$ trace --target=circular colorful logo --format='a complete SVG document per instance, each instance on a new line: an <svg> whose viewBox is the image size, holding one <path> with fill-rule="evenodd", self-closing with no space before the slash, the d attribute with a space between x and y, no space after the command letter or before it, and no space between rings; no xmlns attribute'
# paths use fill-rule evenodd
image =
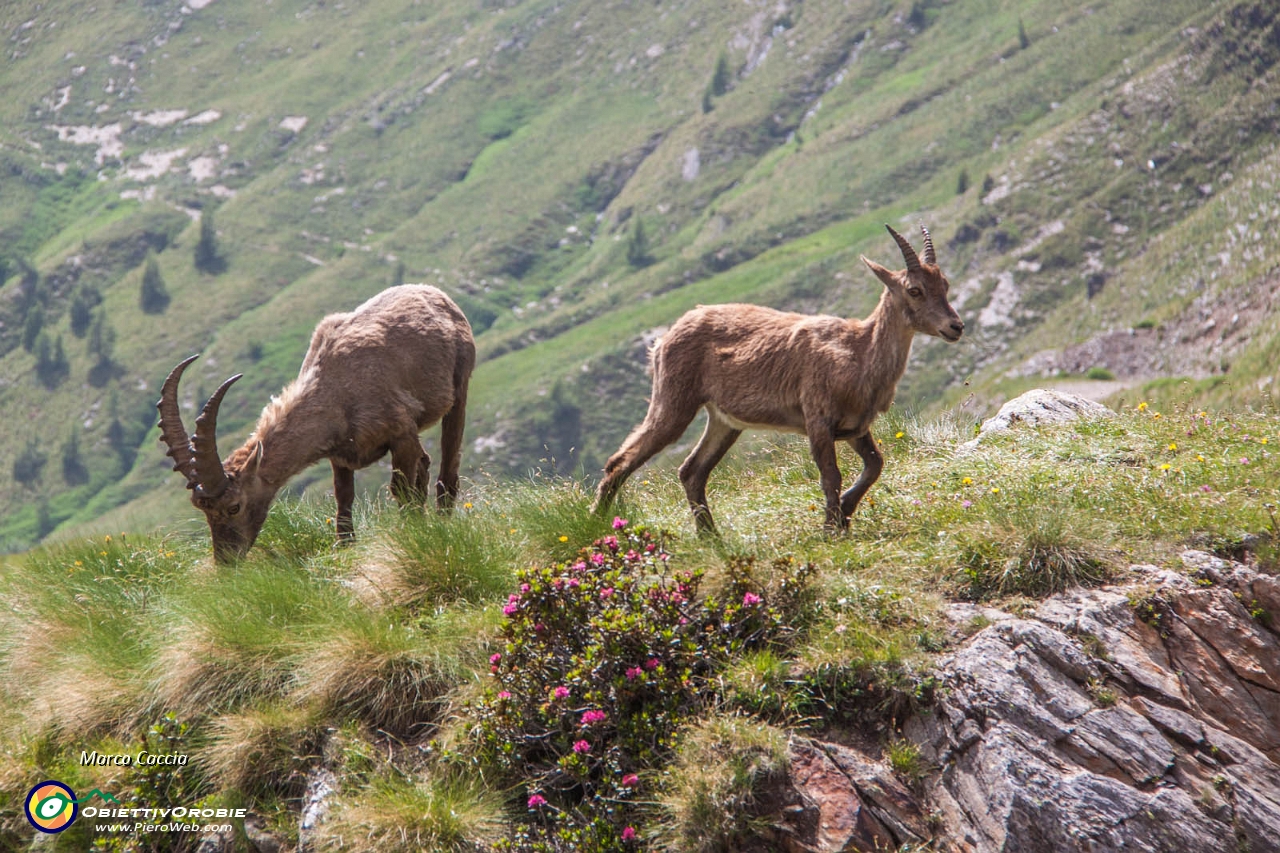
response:
<svg viewBox="0 0 1280 853"><path fill-rule="evenodd" d="M32 788L25 799L24 808L26 816L31 825L42 832L51 834L61 832L71 825L78 813L75 792L68 786L53 779L38 784Z"/></svg>

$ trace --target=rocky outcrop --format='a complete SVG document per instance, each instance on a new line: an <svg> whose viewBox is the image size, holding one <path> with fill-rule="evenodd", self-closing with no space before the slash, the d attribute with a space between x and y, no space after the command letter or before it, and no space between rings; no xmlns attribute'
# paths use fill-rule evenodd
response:
<svg viewBox="0 0 1280 853"><path fill-rule="evenodd" d="M1048 389L1034 389L1006 402L995 415L982 423L977 438L961 446L962 450L975 448L984 437L992 433L1005 431L1017 425L1032 426L1062 423L1080 419L1113 417L1115 413L1100 403L1077 395Z"/></svg>
<svg viewBox="0 0 1280 853"><path fill-rule="evenodd" d="M796 851L886 850L924 838L949 851L1053 853L1071 851L1280 851L1280 639L1270 626L1280 623L1280 579L1196 550L1183 554L1186 573L1135 565L1124 585L1054 596L1026 616L970 605L954 605L950 614L958 632L975 632L938 663L939 699L929 712L910 719L903 731L933 768L917 794L893 779L886 767L829 745L798 742L793 748L791 780L820 822L806 834L796 819Z"/></svg>

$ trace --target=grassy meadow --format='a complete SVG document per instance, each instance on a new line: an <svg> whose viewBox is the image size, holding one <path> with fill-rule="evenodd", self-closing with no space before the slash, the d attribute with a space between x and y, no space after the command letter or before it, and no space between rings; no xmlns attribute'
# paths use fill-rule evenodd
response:
<svg viewBox="0 0 1280 853"><path fill-rule="evenodd" d="M891 413L877 427L887 467L845 535L824 532L816 472L801 440L778 440L731 454L710 484L722 536L698 539L671 464L652 463L629 482L614 519L593 517L583 483L545 474L521 482L471 481L453 517L402 510L378 497L358 508L356 545L335 549L330 504L311 500L279 501L247 559L215 567L203 524L194 520L149 534L118 533L47 546L0 562L0 847L45 850L190 850L192 838L94 835L90 818L37 843L21 812L26 790L42 778L109 792L126 804L246 807L276 835L296 843L307 778L322 767L334 775L327 817L308 834L314 850L720 850L760 843L780 819L765 793L786 765L786 739L793 731L880 747L907 781L929 771L896 730L905 715L929 705L929 661L978 624L950 625L943 610L950 601L986 601L1015 611L1068 586L1121 581L1133 562L1179 567L1178 553L1189 545L1280 566L1276 511L1280 474L1275 413L1231 413L1139 400L1109 419L987 437L968 450L974 424L953 413L925 420ZM189 755L184 768L81 767L81 751L133 754L140 749Z"/></svg>

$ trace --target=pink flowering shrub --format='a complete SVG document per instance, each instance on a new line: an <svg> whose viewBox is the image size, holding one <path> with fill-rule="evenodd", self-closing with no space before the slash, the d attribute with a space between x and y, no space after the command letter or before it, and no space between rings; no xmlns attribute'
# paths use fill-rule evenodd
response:
<svg viewBox="0 0 1280 853"><path fill-rule="evenodd" d="M529 810L528 821L498 847L520 853L571 849L588 853L634 848L647 815L639 804L654 797L643 781L672 757L677 731L717 700L716 674L743 652L786 644L811 568L780 561L772 566L768 589L751 577L749 562L730 563L728 584L718 595L703 595L701 571L681 570L665 547L665 538L644 527L618 518L613 531L569 561L548 567L523 569L518 574L519 591L504 606L503 650L494 655L490 693L471 710L480 723L470 753L457 759L488 766L514 790L546 806Z"/></svg>

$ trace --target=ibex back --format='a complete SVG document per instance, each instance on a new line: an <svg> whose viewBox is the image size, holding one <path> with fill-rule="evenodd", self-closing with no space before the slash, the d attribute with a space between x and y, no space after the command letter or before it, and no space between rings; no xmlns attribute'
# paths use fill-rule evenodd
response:
<svg viewBox="0 0 1280 853"><path fill-rule="evenodd" d="M886 224L904 256L907 269L893 272L863 257L863 261L886 287L876 308L865 320L787 313L748 304L700 306L684 314L651 351L653 381L649 413L608 461L597 494L596 511L606 510L627 478L656 453L677 440L703 407L709 416L700 441L678 471L699 530L715 529L706 498L707 477L746 428L805 433L820 472L828 525L842 529L881 471L883 462L870 428L876 416L890 408L917 332L955 342L965 327L947 299L949 283L937 265L932 240L924 226L924 258L922 262L908 241ZM865 462L863 472L843 495L835 447L837 440L847 441Z"/></svg>
<svg viewBox="0 0 1280 853"><path fill-rule="evenodd" d="M259 534L275 495L288 479L322 458L331 461L337 507L336 529L339 539L353 538L354 472L391 453L393 469L391 488L400 504L423 499L428 491L430 460L419 439L419 432L442 420L441 465L436 491L438 508L449 509L457 493L468 382L475 363L475 348L470 327L460 308L441 291L428 285L404 285L387 289L349 313L329 315L319 322L297 378L266 406L248 440L222 461L216 448L216 420L223 396L240 375L232 376L213 393L195 422L195 435L189 438L181 419L177 397L180 376L196 355L178 364L165 380L159 403L161 439L191 491L191 502L205 514L211 531L215 559L224 561L245 555Z"/></svg>

